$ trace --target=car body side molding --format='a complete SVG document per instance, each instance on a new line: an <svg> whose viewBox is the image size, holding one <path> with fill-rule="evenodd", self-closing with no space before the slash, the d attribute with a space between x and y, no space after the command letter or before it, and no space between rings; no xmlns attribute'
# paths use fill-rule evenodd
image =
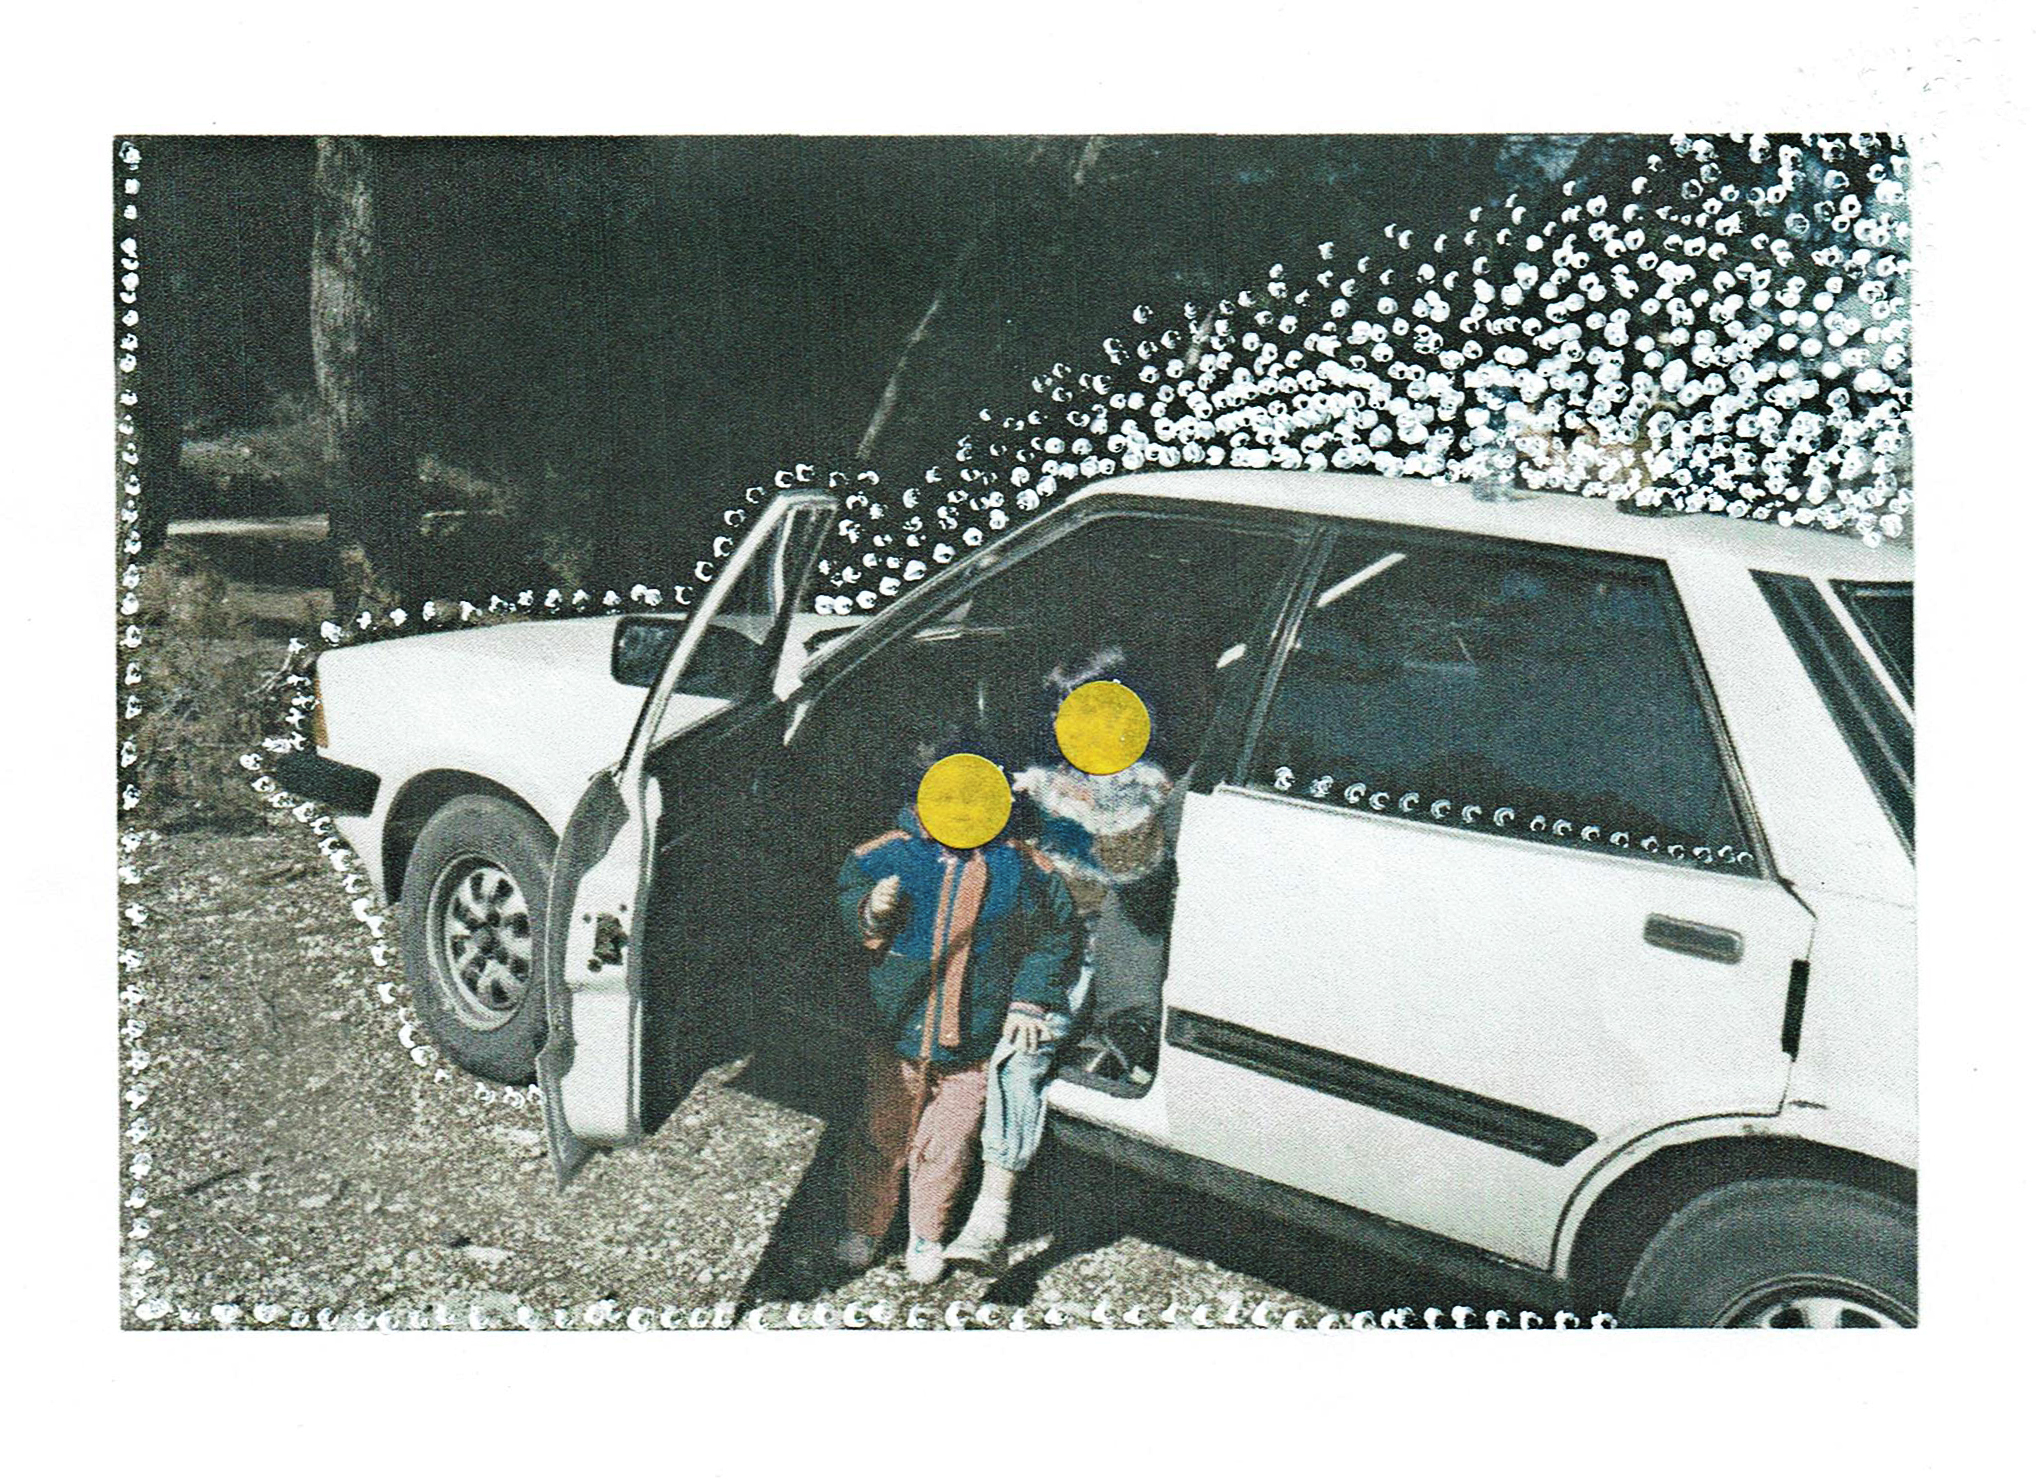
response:
<svg viewBox="0 0 2036 1480"><path fill-rule="evenodd" d="M1508 1149L1555 1166L1566 1165L1599 1138L1588 1128L1539 1112L1235 1024L1176 1009L1168 1012L1166 1038L1170 1046L1213 1058L1449 1132Z"/></svg>

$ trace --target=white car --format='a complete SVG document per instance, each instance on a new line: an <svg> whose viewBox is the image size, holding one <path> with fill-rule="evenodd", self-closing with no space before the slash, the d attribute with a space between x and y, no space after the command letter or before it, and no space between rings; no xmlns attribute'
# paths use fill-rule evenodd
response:
<svg viewBox="0 0 2036 1480"><path fill-rule="evenodd" d="M561 1185L592 1155L654 1131L731 1022L764 1006L818 1030L853 1020L857 966L833 916L833 873L849 847L891 825L916 747L947 744L1036 760L1042 674L1101 644L1126 653L1178 802L1167 814L1178 884L1156 921L1155 1057L1136 1074L1072 1063L1049 1090L1056 1133L1079 1148L1455 1272L1529 1304L1616 1305L1625 1323L1842 1326L1914 1322L1916 1153L1911 554L1834 535L1703 516L1637 517L1598 500L1349 475L1204 470L1101 481L850 630L809 593L833 500L796 493L763 511L693 615L536 623L335 650L319 662L321 744L285 780L345 813L339 825L399 910L419 1008L449 1056L483 1076L541 1083Z"/></svg>

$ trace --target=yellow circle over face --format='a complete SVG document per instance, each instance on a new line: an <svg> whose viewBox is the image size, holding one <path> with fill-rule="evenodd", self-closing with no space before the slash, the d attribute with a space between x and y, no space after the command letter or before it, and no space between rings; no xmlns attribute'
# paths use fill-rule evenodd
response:
<svg viewBox="0 0 2036 1480"><path fill-rule="evenodd" d="M926 771L917 790L915 806L920 823L930 837L952 849L973 849L996 839L1008 822L1013 804L1011 789L1003 772L994 762L973 753L957 753L943 757Z"/></svg>
<svg viewBox="0 0 2036 1480"><path fill-rule="evenodd" d="M1062 755L1078 769L1093 775L1109 775L1126 769L1144 754L1151 736L1150 716L1143 702L1133 690L1116 680L1095 680L1076 687L1062 702L1055 717L1055 733Z"/></svg>

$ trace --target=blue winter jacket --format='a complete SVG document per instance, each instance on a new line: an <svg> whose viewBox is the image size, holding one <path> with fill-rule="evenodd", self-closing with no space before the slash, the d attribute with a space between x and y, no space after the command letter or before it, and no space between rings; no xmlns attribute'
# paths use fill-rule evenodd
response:
<svg viewBox="0 0 2036 1480"><path fill-rule="evenodd" d="M841 921L869 949L871 1004L880 1041L891 1042L899 1056L946 1066L978 1063L992 1053L1011 1004L1027 1004L1040 1011L1065 1012L1079 959L1074 907L1064 883L1038 853L1022 844L1002 839L974 850L955 851L926 836L909 806L900 812L897 827L856 848L843 863L836 884ZM902 909L888 926L870 921L864 907L874 885L891 874L899 877Z"/></svg>

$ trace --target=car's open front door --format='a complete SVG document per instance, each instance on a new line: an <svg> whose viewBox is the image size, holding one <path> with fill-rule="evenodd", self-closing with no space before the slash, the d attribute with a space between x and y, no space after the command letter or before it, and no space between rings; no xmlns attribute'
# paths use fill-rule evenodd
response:
<svg viewBox="0 0 2036 1480"><path fill-rule="evenodd" d="M767 508L736 549L685 627L659 680L649 693L626 752L614 768L595 775L562 835L553 871L543 983L548 1034L537 1065L554 1168L562 1188L598 1150L635 1143L645 1135L646 1087L676 1072L676 1046L648 1007L648 979L640 945L662 801L656 780L645 775L646 756L683 724L689 670L706 665L714 670L707 691L725 697L733 685L773 682L796 606L803 600L815 557L836 512L836 501L827 495L801 493L780 498Z"/></svg>

